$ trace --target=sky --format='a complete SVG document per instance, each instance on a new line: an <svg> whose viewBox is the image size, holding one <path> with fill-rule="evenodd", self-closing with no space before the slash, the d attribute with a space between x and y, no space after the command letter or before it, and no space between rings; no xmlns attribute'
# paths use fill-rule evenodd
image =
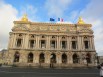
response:
<svg viewBox="0 0 103 77"><path fill-rule="evenodd" d="M85 23L90 24L92 24L92 28L94 32L94 34L95 48L99 55L103 55L103 21L102 23L103 17L103 0L0 0L0 50L5 49L8 47L9 32L10 32L13 26L13 21L16 21L21 19L22 15L26 13L28 15L28 19L33 22L49 22L50 17L51 18L54 18L55 20L59 17L64 19L64 22L67 22L75 24L77 23L79 16L81 16L85 22Z"/></svg>

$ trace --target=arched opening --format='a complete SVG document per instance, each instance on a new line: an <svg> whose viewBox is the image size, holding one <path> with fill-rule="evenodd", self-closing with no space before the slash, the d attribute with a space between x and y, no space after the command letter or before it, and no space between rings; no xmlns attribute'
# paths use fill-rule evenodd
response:
<svg viewBox="0 0 103 77"><path fill-rule="evenodd" d="M16 52L14 55L14 62L19 62L20 55L19 52Z"/></svg>
<svg viewBox="0 0 103 77"><path fill-rule="evenodd" d="M45 60L44 53L42 53L38 56L40 56L39 59L39 63L44 63Z"/></svg>
<svg viewBox="0 0 103 77"><path fill-rule="evenodd" d="M62 63L67 63L67 56L64 52L64 54L62 54Z"/></svg>
<svg viewBox="0 0 103 77"><path fill-rule="evenodd" d="M28 61L29 63L33 63L33 55L34 54L30 53L28 55Z"/></svg>
<svg viewBox="0 0 103 77"><path fill-rule="evenodd" d="M91 63L91 56L88 52L86 55L86 57L87 63Z"/></svg>
<svg viewBox="0 0 103 77"><path fill-rule="evenodd" d="M79 58L77 54L73 54L73 63L78 63L79 62Z"/></svg>
<svg viewBox="0 0 103 77"><path fill-rule="evenodd" d="M56 63L56 56L53 52L53 54L51 54L51 63Z"/></svg>

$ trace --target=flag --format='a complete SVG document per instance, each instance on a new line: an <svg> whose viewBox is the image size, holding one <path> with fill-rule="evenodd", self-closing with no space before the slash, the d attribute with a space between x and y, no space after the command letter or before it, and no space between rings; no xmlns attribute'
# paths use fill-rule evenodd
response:
<svg viewBox="0 0 103 77"><path fill-rule="evenodd" d="M64 20L62 18L58 18L58 21L63 22Z"/></svg>
<svg viewBox="0 0 103 77"><path fill-rule="evenodd" d="M55 19L51 18L50 17L50 21L55 21Z"/></svg>

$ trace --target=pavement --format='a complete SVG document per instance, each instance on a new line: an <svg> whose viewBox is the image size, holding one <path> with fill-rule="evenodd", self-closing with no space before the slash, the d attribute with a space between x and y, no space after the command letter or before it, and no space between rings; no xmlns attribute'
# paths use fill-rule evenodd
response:
<svg viewBox="0 0 103 77"><path fill-rule="evenodd" d="M68 69L64 69L50 68L32 68L28 67L30 68L26 68L12 67L0 67L0 77L99 77L99 70L95 68L78 68Z"/></svg>

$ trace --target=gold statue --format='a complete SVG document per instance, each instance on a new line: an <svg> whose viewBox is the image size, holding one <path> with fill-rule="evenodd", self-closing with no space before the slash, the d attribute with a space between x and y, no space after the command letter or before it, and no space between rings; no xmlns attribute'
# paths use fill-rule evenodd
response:
<svg viewBox="0 0 103 77"><path fill-rule="evenodd" d="M24 21L28 21L27 14L24 14L21 20Z"/></svg>
<svg viewBox="0 0 103 77"><path fill-rule="evenodd" d="M85 23L81 17L79 17L78 24L85 24Z"/></svg>

